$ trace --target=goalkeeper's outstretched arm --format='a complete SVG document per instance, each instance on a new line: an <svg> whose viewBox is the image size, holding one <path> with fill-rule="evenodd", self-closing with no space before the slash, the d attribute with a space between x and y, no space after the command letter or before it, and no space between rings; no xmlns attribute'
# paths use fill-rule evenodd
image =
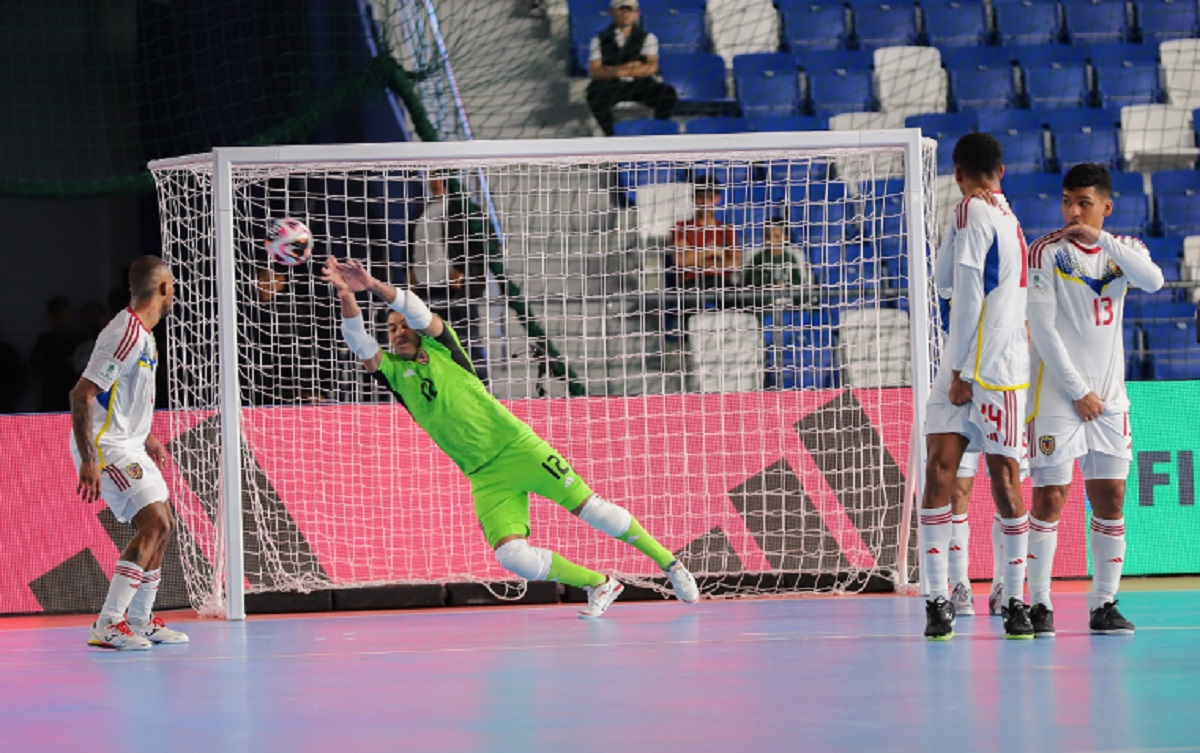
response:
<svg viewBox="0 0 1200 753"><path fill-rule="evenodd" d="M441 335L444 329L444 325L440 317L433 313L422 299L410 290L397 288L370 275L358 261L354 260L339 262L331 257L330 263L334 265L349 289L354 292L368 291L382 298L388 305L390 309L404 316L408 326L420 333L435 338Z"/></svg>

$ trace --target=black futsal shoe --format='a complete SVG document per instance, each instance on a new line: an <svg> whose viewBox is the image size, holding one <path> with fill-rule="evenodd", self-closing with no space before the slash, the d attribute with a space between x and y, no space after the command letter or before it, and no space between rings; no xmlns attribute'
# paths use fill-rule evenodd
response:
<svg viewBox="0 0 1200 753"><path fill-rule="evenodd" d="M1135 625L1125 618L1116 607L1117 601L1105 602L1101 607L1090 611L1090 629L1093 634L1133 634L1135 630Z"/></svg>
<svg viewBox="0 0 1200 753"><path fill-rule="evenodd" d="M955 618L955 613L953 604L942 596L926 602L927 623L924 634L929 641L945 641L953 637L954 633L953 629Z"/></svg>
<svg viewBox="0 0 1200 753"><path fill-rule="evenodd" d="M1030 608L1029 617L1036 638L1053 637L1056 635L1054 624L1053 613L1045 604L1035 604Z"/></svg>
<svg viewBox="0 0 1200 753"><path fill-rule="evenodd" d="M1034 639L1034 629L1030 619L1029 606L1016 597L1011 597L1008 605L1002 609L1003 623L1007 639Z"/></svg>

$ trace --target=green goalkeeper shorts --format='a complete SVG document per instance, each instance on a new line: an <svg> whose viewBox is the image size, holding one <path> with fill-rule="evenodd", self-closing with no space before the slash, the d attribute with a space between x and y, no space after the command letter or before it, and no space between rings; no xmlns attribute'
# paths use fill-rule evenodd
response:
<svg viewBox="0 0 1200 753"><path fill-rule="evenodd" d="M574 510L592 494L592 490L549 443L531 432L507 446L495 457L469 475L476 513L490 547L507 536L516 535L528 537L530 533L529 493L533 492L569 510Z"/></svg>

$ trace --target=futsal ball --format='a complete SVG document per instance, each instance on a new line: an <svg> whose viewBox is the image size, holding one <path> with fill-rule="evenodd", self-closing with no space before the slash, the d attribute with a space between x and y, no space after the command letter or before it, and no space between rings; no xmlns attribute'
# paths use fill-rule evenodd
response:
<svg viewBox="0 0 1200 753"><path fill-rule="evenodd" d="M311 254L313 243L311 231L303 222L292 218L282 218L274 221L265 243L265 248L272 259L286 266L294 266L305 262Z"/></svg>

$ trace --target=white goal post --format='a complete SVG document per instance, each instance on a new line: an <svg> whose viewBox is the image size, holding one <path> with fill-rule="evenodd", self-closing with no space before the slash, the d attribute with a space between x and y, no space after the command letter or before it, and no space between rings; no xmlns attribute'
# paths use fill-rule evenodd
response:
<svg viewBox="0 0 1200 753"><path fill-rule="evenodd" d="M905 588L914 575L912 507L922 488L924 410L939 345L929 249L937 246L935 143L908 130L523 141L240 147L150 163L158 191L164 255L179 281L179 301L166 326L173 494L181 525L180 549L192 604L203 614L244 619L246 593L478 581L503 597L522 590L495 562L475 522L468 483L387 392L367 378L341 341L334 296L319 279L319 265L329 254L360 259L376 277L417 287L460 335L492 393L554 446L597 491L631 509L651 534L688 563L709 596L860 590L877 580ZM662 589L661 573L633 548L607 538L541 499L531 504L533 542L634 583ZM273 265L261 245L270 221L283 215L306 221L316 238L313 260L294 268ZM368 326L384 344L380 302L363 297Z"/></svg>

